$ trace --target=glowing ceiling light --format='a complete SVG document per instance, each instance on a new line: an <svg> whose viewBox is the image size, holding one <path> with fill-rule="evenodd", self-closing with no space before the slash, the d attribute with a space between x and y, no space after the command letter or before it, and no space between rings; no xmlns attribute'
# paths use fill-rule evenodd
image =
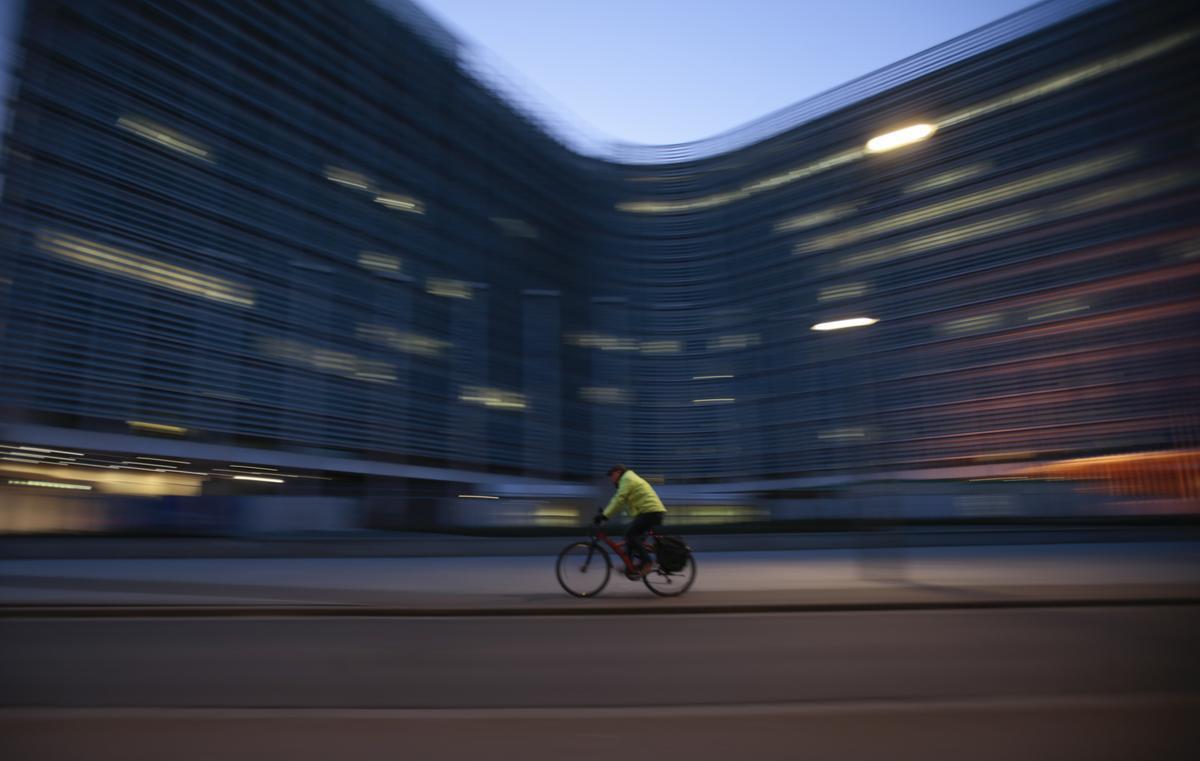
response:
<svg viewBox="0 0 1200 761"><path fill-rule="evenodd" d="M890 132L871 139L866 145L866 151L873 153L886 152L905 145L925 140L936 131L936 125L921 123Z"/></svg>
<svg viewBox="0 0 1200 761"><path fill-rule="evenodd" d="M879 321L875 318L863 317L857 317L840 320L818 323L813 325L811 329L815 331L829 331L848 328L874 325Z"/></svg>
<svg viewBox="0 0 1200 761"><path fill-rule="evenodd" d="M278 478L271 478L258 476L238 475L233 477L233 480L254 481L258 482L281 483L285 483L284 479Z"/></svg>

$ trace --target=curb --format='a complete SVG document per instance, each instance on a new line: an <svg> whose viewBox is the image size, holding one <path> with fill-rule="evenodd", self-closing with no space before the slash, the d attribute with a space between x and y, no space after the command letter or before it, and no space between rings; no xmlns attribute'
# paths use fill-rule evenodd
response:
<svg viewBox="0 0 1200 761"><path fill-rule="evenodd" d="M728 615L789 613L978 610L1123 607L1200 606L1200 596L1160 596L1141 598L1050 598L1030 600L998 600L820 603L772 603L737 605L673 605L654 606L612 605L564 607L483 607L471 608L340 606L248 606L228 605L88 606L18 605L0 606L0 619L35 618L234 618L270 617L299 618L415 618L441 617L445 618L619 616L663 615Z"/></svg>

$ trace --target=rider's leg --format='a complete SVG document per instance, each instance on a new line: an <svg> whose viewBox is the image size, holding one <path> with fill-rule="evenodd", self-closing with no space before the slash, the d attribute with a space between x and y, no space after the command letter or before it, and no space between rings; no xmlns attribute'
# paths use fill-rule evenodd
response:
<svg viewBox="0 0 1200 761"><path fill-rule="evenodd" d="M655 526L661 525L663 515L660 511L653 513L645 513L634 518L626 532L626 547L635 569L649 562L649 558L643 548L643 544L646 533Z"/></svg>

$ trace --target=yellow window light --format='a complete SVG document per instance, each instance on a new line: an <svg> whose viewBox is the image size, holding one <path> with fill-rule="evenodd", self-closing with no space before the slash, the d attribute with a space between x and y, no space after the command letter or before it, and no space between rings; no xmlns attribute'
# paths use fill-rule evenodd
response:
<svg viewBox="0 0 1200 761"><path fill-rule="evenodd" d="M53 482L37 480L10 479L6 482L11 485L61 489L72 490L85 490L89 491L94 488L89 485L76 484L72 483Z"/></svg>
<svg viewBox="0 0 1200 761"><path fill-rule="evenodd" d="M580 389L580 397L587 401L596 404L627 404L630 400L630 394L621 388L611 387L584 387Z"/></svg>
<svg viewBox="0 0 1200 761"><path fill-rule="evenodd" d="M820 440L834 440L832 441L862 439L866 438L866 429L859 427L855 428L839 428L829 429L818 432L817 437Z"/></svg>
<svg viewBox="0 0 1200 761"><path fill-rule="evenodd" d="M987 313L948 321L940 326L941 332L952 335L974 333L993 329L1002 325L1004 321L1003 313Z"/></svg>
<svg viewBox="0 0 1200 761"><path fill-rule="evenodd" d="M173 435L186 435L190 430L184 427L143 421L137 421L132 420L126 421L129 426L136 430Z"/></svg>
<svg viewBox="0 0 1200 761"><path fill-rule="evenodd" d="M376 383L394 383L397 378L394 366L389 363L370 360L351 353L335 351L287 339L264 338L258 343L264 355L298 366L358 380Z"/></svg>
<svg viewBox="0 0 1200 761"><path fill-rule="evenodd" d="M356 328L356 337L399 351L420 356L431 357L438 357L452 347L451 343L438 339L381 325L365 324L359 324Z"/></svg>
<svg viewBox="0 0 1200 761"><path fill-rule="evenodd" d="M495 409L516 410L525 410L529 404L528 397L520 393L493 388L472 386L463 388L459 396L460 401Z"/></svg>
<svg viewBox="0 0 1200 761"><path fill-rule="evenodd" d="M446 278L428 278L426 282L426 293L436 296L447 298L465 299L469 300L473 298L472 285L463 281Z"/></svg>
<svg viewBox="0 0 1200 761"><path fill-rule="evenodd" d="M234 281L205 274L198 271L170 264L114 247L100 244L77 236L42 229L37 235L37 245L40 250L57 257L93 269L151 284L155 286L227 304L243 307L251 307L255 305L254 292L250 288Z"/></svg>
<svg viewBox="0 0 1200 761"><path fill-rule="evenodd" d="M869 291L869 286L864 283L858 282L826 287L820 290L818 297L818 301L825 302L857 297L861 297Z"/></svg>
<svg viewBox="0 0 1200 761"><path fill-rule="evenodd" d="M62 450L57 450L45 448L22 445L14 448L21 450L33 452L64 455L83 456L84 453ZM13 447L6 445L0 445L4 448L13 448Z"/></svg>
<svg viewBox="0 0 1200 761"><path fill-rule="evenodd" d="M376 272L398 274L402 272L402 262L399 257L371 251L361 251L358 257L359 267Z"/></svg>
<svg viewBox="0 0 1200 761"><path fill-rule="evenodd" d="M879 319L867 317L856 317L845 319L818 323L811 326L811 330L818 331L830 331L849 328L875 325Z"/></svg>
<svg viewBox="0 0 1200 761"><path fill-rule="evenodd" d="M682 352L682 342L678 340L647 340L642 342L640 348L642 353L647 354L676 354Z"/></svg>
<svg viewBox="0 0 1200 761"><path fill-rule="evenodd" d="M711 339L707 343L707 350L712 351L738 349L744 349L761 345L761 339L759 335L754 333L747 333L745 334L729 334L717 336Z"/></svg>
<svg viewBox="0 0 1200 761"><path fill-rule="evenodd" d="M137 116L127 115L121 117L117 123L119 127L170 150L212 163L210 151L203 145L197 141L179 132Z"/></svg>
<svg viewBox="0 0 1200 761"><path fill-rule="evenodd" d="M1089 305L1078 298L1070 298L1055 301L1034 310L1029 315L1026 320L1031 322L1044 320L1089 310Z"/></svg>
<svg viewBox="0 0 1200 761"><path fill-rule="evenodd" d="M948 187L982 175L992 168L991 162L983 162L945 171L905 186L903 192L907 194L915 194Z"/></svg>
<svg viewBox="0 0 1200 761"><path fill-rule="evenodd" d="M409 196L391 193L381 193L376 196L375 202L380 204L388 208L411 213L421 214L425 214L425 206L419 201Z"/></svg>
<svg viewBox="0 0 1200 761"><path fill-rule="evenodd" d="M925 140L932 136L937 129L935 125L924 123L913 125L880 135L868 141L866 145L866 150L871 153L879 153L889 151L907 145Z"/></svg>
<svg viewBox="0 0 1200 761"><path fill-rule="evenodd" d="M76 463L69 467L49 467L43 466L34 468L25 463L18 465L0 465L0 472L19 474L18 479L25 481L30 470L36 470L39 480L76 482L85 481L93 485L91 490L105 493L150 496L163 496L167 495L192 496L199 494L206 474L196 472L168 471L145 469L131 469L126 466L113 466Z"/></svg>
<svg viewBox="0 0 1200 761"><path fill-rule="evenodd" d="M325 166L325 177L332 182L350 188L358 190L372 192L374 188L372 181L366 176L360 173L350 170L333 166Z"/></svg>
<svg viewBox="0 0 1200 761"><path fill-rule="evenodd" d="M855 204L845 204L814 212L809 212L788 218L776 224L774 229L778 232L788 232L801 230L822 225L840 219L856 212L859 207Z"/></svg>

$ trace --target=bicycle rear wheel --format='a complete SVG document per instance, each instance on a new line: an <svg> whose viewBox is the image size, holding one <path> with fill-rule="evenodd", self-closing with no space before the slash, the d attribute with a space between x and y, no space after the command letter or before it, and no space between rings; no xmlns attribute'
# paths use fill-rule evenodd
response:
<svg viewBox="0 0 1200 761"><path fill-rule="evenodd" d="M696 578L696 564L692 554L689 550L684 567L675 572L668 572L657 566L643 578L645 585L656 595L668 597L681 595L690 589Z"/></svg>
<svg viewBox="0 0 1200 761"><path fill-rule="evenodd" d="M591 597L600 593L608 582L611 575L611 560L603 548L595 544L584 542L577 542L568 546L559 554L556 566L556 576L561 586L570 594L577 597Z"/></svg>

